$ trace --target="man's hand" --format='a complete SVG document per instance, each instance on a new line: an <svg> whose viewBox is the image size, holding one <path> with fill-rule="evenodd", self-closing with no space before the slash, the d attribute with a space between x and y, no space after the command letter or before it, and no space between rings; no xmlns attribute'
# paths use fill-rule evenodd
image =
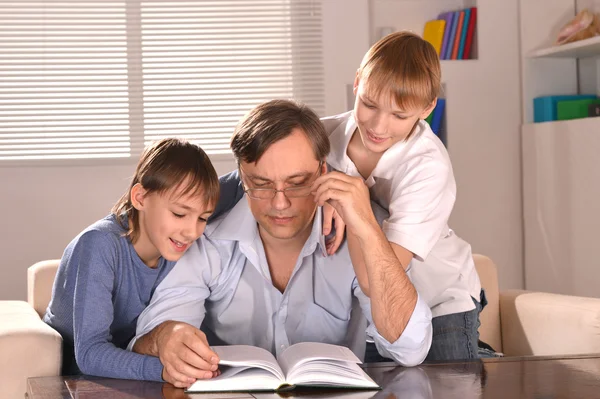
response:
<svg viewBox="0 0 600 399"><path fill-rule="evenodd" d="M321 176L315 180L312 187L315 201L318 205L323 206L327 203L334 207L337 212L345 223L350 232L358 236L365 235L367 237L369 229L375 228L380 229L371 207L369 192L368 188L361 178L349 176L340 172L334 171Z"/></svg>
<svg viewBox="0 0 600 399"><path fill-rule="evenodd" d="M164 380L180 388L186 388L198 379L209 379L219 374L218 369L219 358L217 354L210 349L205 334L195 327L183 322L168 321L161 324L149 333L138 340L132 349L136 352L158 356L164 367L162 376Z"/></svg>

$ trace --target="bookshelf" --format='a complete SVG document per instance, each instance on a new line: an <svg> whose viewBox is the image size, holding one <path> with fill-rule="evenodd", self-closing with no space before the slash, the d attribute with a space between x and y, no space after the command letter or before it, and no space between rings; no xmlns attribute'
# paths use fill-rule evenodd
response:
<svg viewBox="0 0 600 399"><path fill-rule="evenodd" d="M600 57L600 36L596 36L590 38L558 46L552 46L532 51L529 55L530 58L577 58Z"/></svg>
<svg viewBox="0 0 600 399"><path fill-rule="evenodd" d="M582 296L598 296L597 288L600 283L600 276L589 261L597 249L596 227L600 221L600 204L597 200L599 194L600 168L597 154L600 149L600 117L538 123L533 123L533 99L538 96L570 94L600 94L600 36L559 46L552 45L560 28L585 7L598 13L598 0L520 0L520 11L522 98L522 124L521 128L524 237L524 272L526 289Z"/></svg>

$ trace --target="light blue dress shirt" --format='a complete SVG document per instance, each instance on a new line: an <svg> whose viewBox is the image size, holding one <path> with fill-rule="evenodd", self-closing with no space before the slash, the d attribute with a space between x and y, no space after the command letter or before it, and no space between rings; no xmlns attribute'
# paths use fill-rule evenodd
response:
<svg viewBox="0 0 600 399"><path fill-rule="evenodd" d="M326 256L324 237L321 233L321 208L317 211L310 235L299 256L288 284L283 294L273 284L257 224L244 196L231 211L207 226L205 233L184 255L155 291L149 305L140 316L137 323L136 338L149 332L164 321L173 320L185 322L204 329L211 345L241 344L261 347L276 355L291 345L301 342L321 342L347 346L362 360L367 334L373 339L380 354L393 359L399 364L410 366L420 364L425 358L431 345L432 333L430 308L419 298L404 333L392 344L380 335L371 321L370 300L360 289L351 261L347 245L343 244L334 255Z"/></svg>

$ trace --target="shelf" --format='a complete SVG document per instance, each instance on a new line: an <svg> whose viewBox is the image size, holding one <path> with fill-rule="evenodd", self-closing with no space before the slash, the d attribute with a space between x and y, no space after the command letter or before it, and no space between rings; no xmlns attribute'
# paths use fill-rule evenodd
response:
<svg viewBox="0 0 600 399"><path fill-rule="evenodd" d="M529 54L529 58L577 58L596 57L600 57L600 36L596 36L591 38L586 39L558 46L554 46L534 51Z"/></svg>
<svg viewBox="0 0 600 399"><path fill-rule="evenodd" d="M554 132L559 132L562 134L571 134L575 132L594 132L594 134L600 129L600 117L588 117L586 118L582 118L566 120L542 122L538 123L527 123L522 125L523 131L524 133L529 132L543 132L547 133Z"/></svg>

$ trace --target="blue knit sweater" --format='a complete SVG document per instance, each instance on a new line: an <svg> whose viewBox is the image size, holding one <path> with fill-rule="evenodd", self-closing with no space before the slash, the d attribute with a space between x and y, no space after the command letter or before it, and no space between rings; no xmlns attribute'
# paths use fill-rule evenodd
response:
<svg viewBox="0 0 600 399"><path fill-rule="evenodd" d="M173 267L174 263L161 258L156 269L147 267L136 253L130 240L123 236L124 230L117 222L116 217L110 215L87 228L68 245L63 255L54 284L52 298L43 320L63 336L63 374L85 374L116 378L161 381L163 367L158 358L134 353L125 349L135 334L137 318L148 304L155 288Z"/></svg>

